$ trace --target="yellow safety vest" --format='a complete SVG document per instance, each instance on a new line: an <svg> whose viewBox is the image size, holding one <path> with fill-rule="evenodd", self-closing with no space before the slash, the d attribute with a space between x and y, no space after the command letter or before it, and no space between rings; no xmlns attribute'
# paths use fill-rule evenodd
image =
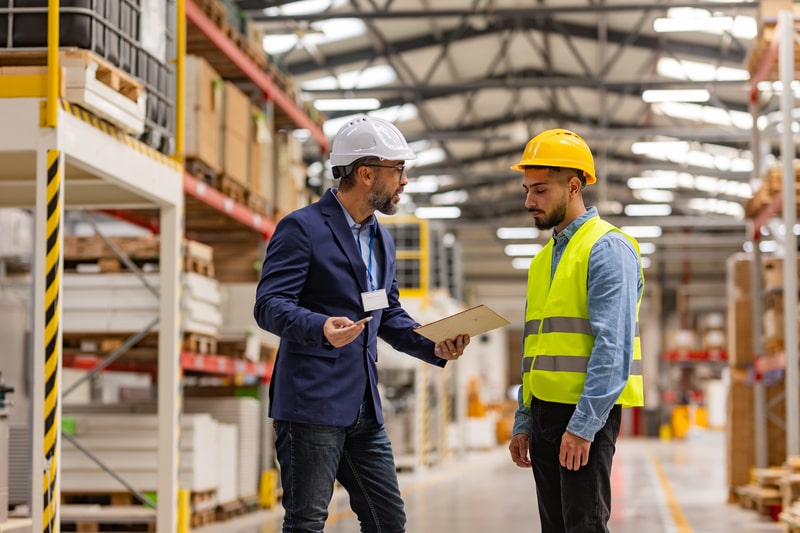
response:
<svg viewBox="0 0 800 533"><path fill-rule="evenodd" d="M570 239L551 282L553 238L534 258L529 269L523 361L523 402L529 406L533 395L544 401L577 404L583 392L589 359L594 345L594 337L589 320L587 285L589 256L593 245L609 231L620 231L615 227L597 216L587 220ZM643 405L643 386L641 356L641 346L638 329L638 316L641 299L641 294L636 307L636 329L633 341L633 359L627 384L616 403L631 407ZM635 239L623 233L630 241L639 255L639 247Z"/></svg>

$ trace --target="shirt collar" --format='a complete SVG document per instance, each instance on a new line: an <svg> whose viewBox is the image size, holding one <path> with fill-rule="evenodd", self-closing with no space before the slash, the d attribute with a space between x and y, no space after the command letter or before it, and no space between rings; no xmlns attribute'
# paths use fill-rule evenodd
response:
<svg viewBox="0 0 800 533"><path fill-rule="evenodd" d="M597 209L593 206L588 208L586 212L582 214L574 220L565 228L560 232L553 230L553 236L554 240L569 240L585 222L591 218L599 216Z"/></svg>
<svg viewBox="0 0 800 533"><path fill-rule="evenodd" d="M363 229L377 224L377 219L373 213L364 224L360 224L356 223L347 210L341 203L338 197L338 188L332 188L333 194L340 206L346 218L348 225L354 232L358 233Z"/></svg>

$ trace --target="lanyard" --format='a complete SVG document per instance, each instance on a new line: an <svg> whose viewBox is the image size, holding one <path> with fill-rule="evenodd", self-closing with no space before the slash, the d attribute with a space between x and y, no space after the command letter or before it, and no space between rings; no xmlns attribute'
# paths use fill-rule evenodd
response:
<svg viewBox="0 0 800 533"><path fill-rule="evenodd" d="M371 232L369 242L368 257L366 261L367 271L369 283L369 287L372 292L376 289L374 281L372 272L373 258L373 249L375 233L375 226L371 224L370 228ZM361 246L361 241L360 236L357 240L359 251L363 260L363 254Z"/></svg>

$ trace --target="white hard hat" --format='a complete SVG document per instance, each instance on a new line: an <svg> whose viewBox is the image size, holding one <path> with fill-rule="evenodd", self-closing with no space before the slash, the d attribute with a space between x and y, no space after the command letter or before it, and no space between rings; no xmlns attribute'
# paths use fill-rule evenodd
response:
<svg viewBox="0 0 800 533"><path fill-rule="evenodd" d="M403 135L392 123L380 118L363 115L359 115L346 123L340 128L333 140L330 155L330 162L332 167L346 166L363 157L377 157L384 160L410 160L417 157L409 147Z"/></svg>

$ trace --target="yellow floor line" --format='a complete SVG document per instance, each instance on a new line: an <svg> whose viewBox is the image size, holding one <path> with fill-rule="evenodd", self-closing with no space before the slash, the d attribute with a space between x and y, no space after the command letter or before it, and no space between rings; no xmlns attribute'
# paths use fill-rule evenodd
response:
<svg viewBox="0 0 800 533"><path fill-rule="evenodd" d="M677 533L694 533L694 531L675 497L674 493L667 477L656 455L650 446L647 446L647 452L657 474L669 509L676 526Z"/></svg>

